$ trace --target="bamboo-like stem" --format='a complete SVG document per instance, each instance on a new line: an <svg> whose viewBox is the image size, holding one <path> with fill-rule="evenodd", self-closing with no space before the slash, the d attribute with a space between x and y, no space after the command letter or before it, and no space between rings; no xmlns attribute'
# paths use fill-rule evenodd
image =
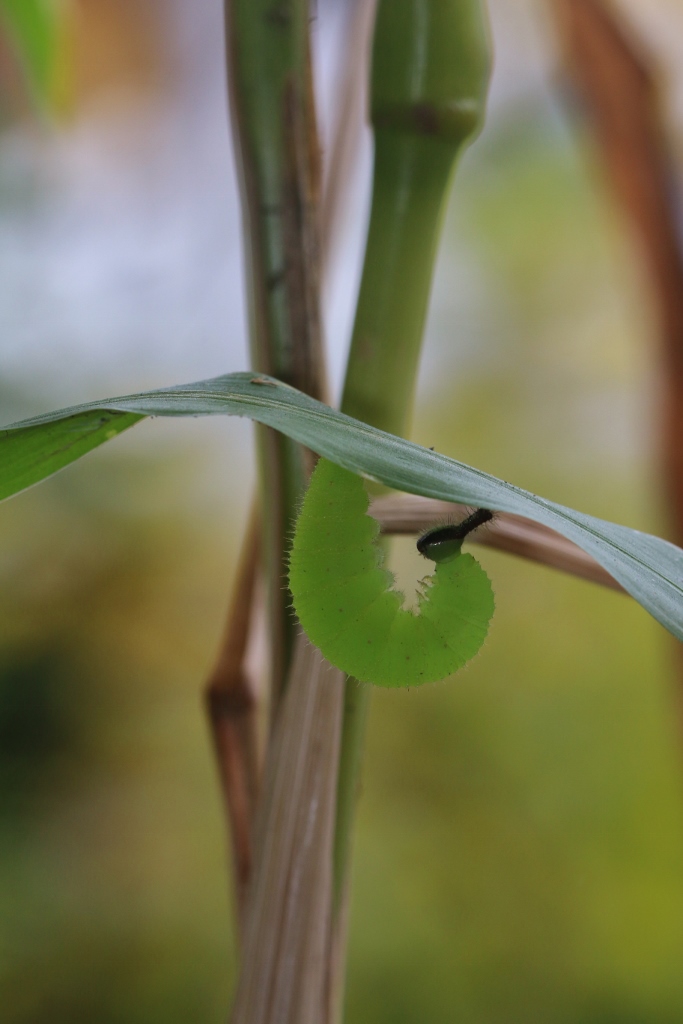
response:
<svg viewBox="0 0 683 1024"><path fill-rule="evenodd" d="M241 924L244 917L244 900L252 862L251 818L255 802L239 798L244 793L246 780L250 780L248 791L255 799L257 791L253 776L258 773L259 765L252 762L251 744L242 742L232 723L225 723L226 714L232 710L224 707L223 691L231 679L247 679L245 663L249 633L257 609L252 597L255 570L255 540L252 522L244 541L242 558L217 667L209 684L207 695L210 719L227 816L230 822L233 852L234 878ZM334 166L340 169L340 152L346 153L348 164L349 134L354 105L352 93L358 76L346 76L344 94L344 112L336 129ZM354 50L361 28L368 32L369 10L374 12L374 0L359 0L353 19ZM257 735L258 702L252 701L249 709L240 710L242 733ZM332 189L335 199L328 194L326 209L329 218L338 206L342 184L338 175ZM309 283L314 287L316 272L316 255L309 250L306 258L313 268ZM308 111L313 111L312 84L310 72L306 81ZM332 226L323 216L328 226L325 239L326 252L331 246ZM315 147L312 143L308 160L312 168L316 163ZM306 168L298 167L297 172L308 180ZM321 376L319 365L313 377ZM315 169L314 179L319 178L319 169ZM245 612L251 606L251 619ZM318 384L311 379L311 389ZM352 69L352 61L348 61L348 70ZM314 135L309 132L309 142Z"/></svg>
<svg viewBox="0 0 683 1024"><path fill-rule="evenodd" d="M233 721L234 707L223 699L224 691L247 680L245 660L255 610L253 598L257 569L253 519L243 541L242 552L222 647L217 666L207 685L206 698L220 778L232 838L234 882L240 925L243 917L244 897L252 863L251 817L257 790L258 760L254 760L251 742L242 742L243 737L257 736L258 702L239 708L240 734ZM322 215L322 251L329 257L345 179L355 152L361 114L360 107L371 22L374 16L375 0L357 0L348 29L348 58L345 62L339 112L335 126Z"/></svg>
<svg viewBox="0 0 683 1024"><path fill-rule="evenodd" d="M453 145L426 137L414 137L395 131L378 129L375 133L375 161L373 199L364 267L341 409L346 413L396 435L404 434L411 411L436 249L440 232L444 201L456 156Z"/></svg>
<svg viewBox="0 0 683 1024"><path fill-rule="evenodd" d="M232 862L238 922L243 929L245 897L252 863L252 825L258 797L260 766L257 711L258 705L256 683L249 675L246 659L257 596L261 528L258 515L252 512L237 571L225 635L218 659L207 685L205 696L232 844L233 858Z"/></svg>
<svg viewBox="0 0 683 1024"><path fill-rule="evenodd" d="M375 26L370 113L376 137L371 214L361 283L341 410L391 433L404 434L410 416L434 263L449 181L459 152L480 123L488 84L489 60L486 32L479 0L418 0L412 3L380 0ZM339 955L333 965L332 989L341 992L346 919L344 902L349 890L350 841L370 689L350 678L346 683L338 785L334 857L334 948Z"/></svg>
<svg viewBox="0 0 683 1024"><path fill-rule="evenodd" d="M307 39L307 6L304 0L281 14L266 0L226 0L228 80L234 138L240 176L249 297L252 364L256 370L274 373L319 397L322 359L317 304L317 282L307 268L315 245L312 210L316 197L317 180L310 137L315 137L309 81ZM207 702L233 847L233 873L239 921L243 924L245 894L252 863L251 829L258 780L257 711L243 667L256 573L256 541L251 524L242 548L241 564L217 669L208 683ZM297 446L272 431L258 429L263 516L263 560L268 584L271 689L280 692L289 655L294 626L282 588L287 537L296 503L306 475L303 454Z"/></svg>
<svg viewBox="0 0 683 1024"><path fill-rule="evenodd" d="M264 518L264 560L269 587L272 697L271 731L244 915L243 953L232 1017L233 1024L324 1024L329 1007L329 975L332 857L343 679L298 632L286 589L286 556L297 506L311 460L308 453L272 431L260 431L261 502ZM320 180L308 32L308 0L227 0L230 90L240 163L250 297L253 365L317 397L325 398L319 315L319 259L316 212Z"/></svg>
<svg viewBox="0 0 683 1024"><path fill-rule="evenodd" d="M230 1024L325 1024L329 1019L329 971L332 907L332 847L335 817L334 813L340 732L339 721L344 679L301 634L297 638L292 668L269 749L256 833L254 874L249 892L249 908L243 946L243 961Z"/></svg>
<svg viewBox="0 0 683 1024"><path fill-rule="evenodd" d="M602 566L580 547L548 527L521 516L499 512L490 523L468 535L467 541L518 556L562 571L566 573L624 593L624 589ZM462 505L405 494L393 494L375 499L371 504L369 512L380 524L383 533L389 535L415 535L447 520L463 518L469 510Z"/></svg>
<svg viewBox="0 0 683 1024"><path fill-rule="evenodd" d="M249 290L251 352L253 369L271 374L320 399L325 395L319 309L319 265L317 211L320 189L320 168L311 82L307 0L279 3L272 0L226 0L229 93L240 176ZM282 582L286 572L286 553L297 506L307 475L307 459L300 447L277 433L262 428L258 431L261 468L261 506L264 510L264 562L268 588L271 647L271 681L275 702L281 690L291 655L296 623Z"/></svg>

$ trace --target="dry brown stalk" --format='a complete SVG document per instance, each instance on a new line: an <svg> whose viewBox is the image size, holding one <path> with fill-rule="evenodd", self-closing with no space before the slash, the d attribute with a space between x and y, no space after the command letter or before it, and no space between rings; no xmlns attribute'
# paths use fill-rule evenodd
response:
<svg viewBox="0 0 683 1024"><path fill-rule="evenodd" d="M281 125L275 120L270 126L275 143L282 136L283 153L276 204L266 201L260 163L265 156L248 131L253 113L237 61L255 59L240 47L237 2L225 0L228 45L228 81L241 177L243 210L248 238L246 247L251 296L252 359L256 369L268 371L319 398L325 398L325 375L319 311L319 244L318 213L321 171L315 116L310 53L306 62L303 89L296 73L285 80L281 97ZM262 754L257 741L262 718L245 663L257 610L263 615L264 600L255 595L259 544L253 520L245 540L221 652L207 691L207 701L233 849L233 872L240 924L243 931L246 890L252 867L252 825L257 799ZM269 639L271 699L275 706L284 680L295 625L281 582L286 536L291 526L296 487L303 485L309 457L275 431L263 430L261 436L262 484L269 510L262 525L270 555L268 570ZM280 291L284 302L285 326L281 321ZM273 245L278 251L274 268L269 262L273 257ZM280 31L272 21L268 32Z"/></svg>
<svg viewBox="0 0 683 1024"><path fill-rule="evenodd" d="M624 592L620 584L592 557L571 541L547 527L518 515L506 513L496 513L494 520L468 536L468 541L511 553L619 591ZM379 522L384 533L397 535L418 533L453 517L463 518L468 510L462 505L405 494L395 494L376 499L371 505L370 512Z"/></svg>
<svg viewBox="0 0 683 1024"><path fill-rule="evenodd" d="M217 662L207 685L205 696L233 849L233 874L240 931L243 926L245 895L252 864L252 825L259 791L260 759L258 735L258 703L256 682L250 675L247 665L250 631L255 619L254 610L259 598L257 585L260 557L260 524L258 514L253 509L238 566L224 639Z"/></svg>
<svg viewBox="0 0 683 1024"><path fill-rule="evenodd" d="M245 266L249 301L249 328L252 369L270 374L314 397L325 400L324 364L319 307L319 204L321 171L310 62L308 0L281 5L267 0L224 0L227 49L227 82L243 217ZM282 582L291 527L306 480L306 458L296 443L269 428L257 427L261 495L264 503L264 571L268 591L270 678L273 702L277 704L291 661L296 622Z"/></svg>
<svg viewBox="0 0 683 1024"><path fill-rule="evenodd" d="M263 791L258 811L253 878L248 893L248 909L243 944L243 963L230 1024L324 1024L329 1018L329 971L331 935L332 853L340 728L345 674L329 665L302 633L296 641L292 668L267 756Z"/></svg>
<svg viewBox="0 0 683 1024"><path fill-rule="evenodd" d="M251 826L258 793L259 755L257 739L259 710L245 662L260 602L255 590L258 558L254 519L245 537L221 652L207 689L207 703L233 847L233 868L239 920L243 924L245 895L252 864ZM290 272L298 275L292 293L303 298L292 303L301 323L293 326L293 334L311 335L316 341L306 348L306 357L298 375L298 387L323 394L325 373L321 361L322 347L318 341L320 331L315 294L318 288L319 260L316 233L308 228L319 201L321 172L317 142L311 129L307 135L295 104L288 105L291 133L288 221L292 253L300 252L300 257L290 260ZM348 45L349 69L345 74L340 116L335 127L332 166L348 170L357 148L365 67L359 68L359 61L365 58L375 0L357 0ZM337 175L333 186L328 182L324 220L330 230L325 231L325 249L331 246L330 218L334 219L345 180ZM308 100L311 111L314 105L309 63ZM296 243L299 235L305 244ZM309 129L315 123L308 119Z"/></svg>
<svg viewBox="0 0 683 1024"><path fill-rule="evenodd" d="M579 88L587 112L593 124L602 157L615 194L649 276L660 327L660 407L661 462L673 541L683 544L683 336L683 250L677 228L677 190L671 155L662 126L657 86L651 58L605 0L553 0L570 71Z"/></svg>

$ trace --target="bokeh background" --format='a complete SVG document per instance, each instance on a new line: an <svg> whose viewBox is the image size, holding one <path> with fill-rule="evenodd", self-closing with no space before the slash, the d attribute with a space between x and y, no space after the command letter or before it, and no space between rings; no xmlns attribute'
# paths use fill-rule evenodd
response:
<svg viewBox="0 0 683 1024"><path fill-rule="evenodd" d="M148 421L48 482L0 506L0 1019L6 1024L223 1022L229 1005L235 965L224 823L201 696L217 648L253 480L251 427L235 421ZM484 651L455 681L421 689L374 696L356 848L347 1017L350 1024L536 1024L673 1024L683 1019L683 766L673 640L626 597L486 550L480 554L497 590L497 613ZM239 213L225 99L221 0L73 0L73 105L60 125L40 120L5 73L0 126L0 393L3 423L77 401L197 379L247 367ZM497 59L487 128L463 162L452 199L437 270L413 438L565 504L653 532L667 531L656 462L656 323L645 275L602 172L598 153L564 97L553 25L542 0L489 0ZM326 287L326 326L333 379L341 380L365 226L370 144L362 139ZM633 0L619 4L658 61L673 152L683 141L683 7L678 0ZM331 122L342 0L320 0L315 30L324 127ZM408 572L410 543L400 542L396 557L399 572Z"/></svg>

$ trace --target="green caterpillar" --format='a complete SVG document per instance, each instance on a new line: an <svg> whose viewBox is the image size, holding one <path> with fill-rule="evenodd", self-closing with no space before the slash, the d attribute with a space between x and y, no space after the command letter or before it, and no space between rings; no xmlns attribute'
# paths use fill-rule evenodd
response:
<svg viewBox="0 0 683 1024"><path fill-rule="evenodd" d="M377 543L379 524L367 514L369 498L360 477L322 458L313 473L298 519L290 557L289 582L296 612L308 637L330 662L358 680L388 687L410 686L441 680L468 662L483 644L494 609L493 589L485 572L471 555L460 553L464 535L492 516L482 509L458 526L431 530L418 541L418 550L436 563L435 573L421 582L417 614L403 608L403 595L392 588L394 575L382 567L383 554Z"/></svg>

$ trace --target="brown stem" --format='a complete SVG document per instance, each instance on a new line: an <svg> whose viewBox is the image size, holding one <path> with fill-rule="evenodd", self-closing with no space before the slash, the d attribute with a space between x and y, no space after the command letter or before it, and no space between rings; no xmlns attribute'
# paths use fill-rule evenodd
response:
<svg viewBox="0 0 683 1024"><path fill-rule="evenodd" d="M242 200L250 313L250 337L253 369L270 373L317 397L324 397L324 372L318 304L318 211L320 171L308 41L308 9L305 0L280 5L264 0L226 0L228 82ZM235 883L240 919L253 858L251 828L258 789L260 753L257 742L257 707L244 661L250 633L250 612L253 607L258 543L253 521L243 551L222 651L207 694L222 786L232 833ZM282 581L286 565L286 551L298 500L307 476L308 454L279 433L265 428L258 431L263 515L262 561L268 591L270 679L274 710L286 676L296 625Z"/></svg>
<svg viewBox="0 0 683 1024"><path fill-rule="evenodd" d="M344 673L328 664L302 633L295 642L295 655L268 752L256 832L254 870L249 892L249 909L243 943L243 960L230 1024L325 1024L329 1019L329 973L332 903L332 851L341 709L344 691Z"/></svg>
<svg viewBox="0 0 683 1024"><path fill-rule="evenodd" d="M683 333L683 251L677 231L677 192L671 155L661 124L658 92L650 58L604 0L555 0L555 8L570 71L580 89L599 144L600 150L616 199L631 230L649 277L660 327L660 412L661 460L672 538L678 544L683 543Z"/></svg>
<svg viewBox="0 0 683 1024"><path fill-rule="evenodd" d="M257 582L260 560L260 518L253 510L241 552L226 629L218 660L207 684L206 701L233 848L233 870L238 920L242 931L245 895L252 864L252 826L259 789L259 761L257 689L246 663L255 605L258 599Z"/></svg>
<svg viewBox="0 0 683 1024"><path fill-rule="evenodd" d="M271 729L266 754L266 772L254 831L251 813L239 812L235 854L248 853L236 866L242 901L242 956L232 1020L252 1024L323 1024L326 1004L331 906L332 841L343 686L341 677L296 631L296 621L285 585L287 552L298 503L310 468L310 454L274 431L260 430L264 573L268 584L271 698ZM228 74L240 173L250 296L252 365L256 371L269 373L319 398L326 397L319 311L319 249L317 208L319 200L320 172L309 45L307 0L225 0L230 54ZM239 795L249 798L247 754L237 735L227 754L219 748L225 793L235 786ZM234 608L225 648L228 665L239 680L249 622ZM255 730L253 707L245 712L247 727Z"/></svg>
<svg viewBox="0 0 683 1024"><path fill-rule="evenodd" d="M318 297L318 230L317 207L320 189L320 172L308 39L309 8L307 0L225 0L228 64L228 86L241 192L250 316L250 344L253 369L272 375L315 397L324 399L325 389ZM306 457L297 444L267 428L258 429L264 540L264 571L267 583L273 707L277 704L289 666L297 624L283 582L290 534L307 475Z"/></svg>
<svg viewBox="0 0 683 1024"><path fill-rule="evenodd" d="M468 541L516 555L622 592L623 588L605 569L588 554L575 544L549 528L526 518L508 513L496 513L492 522L468 535ZM410 495L391 495L376 499L371 505L369 513L381 523L382 532L389 534L415 534L443 522L445 517L464 516L468 510L462 505Z"/></svg>

